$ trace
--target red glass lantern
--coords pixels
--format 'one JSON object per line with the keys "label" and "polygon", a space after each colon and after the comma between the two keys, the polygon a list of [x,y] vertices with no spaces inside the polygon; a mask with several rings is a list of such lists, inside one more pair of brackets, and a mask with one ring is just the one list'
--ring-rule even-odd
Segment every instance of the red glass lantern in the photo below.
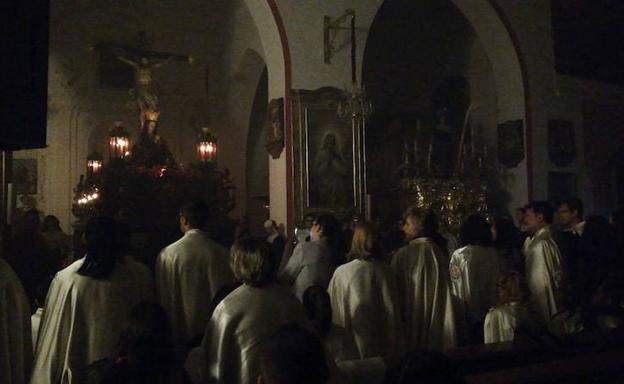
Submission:
{"label": "red glass lantern", "polygon": [[128,133],[123,126],[122,122],[118,121],[114,123],[114,127],[110,130],[109,141],[109,151],[110,159],[123,159],[129,155],[129,148],[130,142]]}
{"label": "red glass lantern", "polygon": [[96,152],[92,152],[87,158],[87,173],[88,177],[90,177],[98,175],[103,165],[103,160],[102,156],[98,153]]}
{"label": "red glass lantern", "polygon": [[197,152],[198,160],[203,163],[207,163],[216,161],[217,157],[217,141],[215,137],[209,132],[208,128],[202,128],[202,132],[199,134],[197,144]]}

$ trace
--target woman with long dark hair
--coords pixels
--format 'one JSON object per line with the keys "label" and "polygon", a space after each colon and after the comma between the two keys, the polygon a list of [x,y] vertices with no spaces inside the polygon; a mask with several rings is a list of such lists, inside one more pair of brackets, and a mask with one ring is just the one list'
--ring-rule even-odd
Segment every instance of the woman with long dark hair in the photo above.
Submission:
{"label": "woman with long dark hair", "polygon": [[301,300],[304,292],[309,286],[318,285],[327,288],[335,269],[344,262],[343,241],[339,222],[334,216],[327,214],[322,214],[315,219],[310,233],[311,241],[298,243],[291,257],[286,263],[279,276],[281,281],[292,286],[296,296]]}
{"label": "woman with long dark hair", "polygon": [[462,246],[453,253],[450,263],[451,286],[456,305],[456,309],[463,329],[464,342],[469,343],[476,342],[480,343],[483,338],[481,334],[483,328],[482,324],[489,309],[496,304],[497,296],[496,280],[502,269],[501,257],[492,245],[492,235],[490,227],[485,218],[477,215],[471,215],[463,223],[460,232],[460,239]]}
{"label": "woman with long dark hair", "polygon": [[86,255],[57,274],[50,287],[43,314],[36,353],[33,374],[31,380],[32,384],[49,384],[79,382],[83,377],[85,369],[91,362],[116,355],[119,349],[117,342],[121,334],[124,321],[136,303],[153,300],[153,279],[148,268],[132,260],[123,253],[124,236],[119,229],[116,221],[107,217],[96,217],[88,221],[85,229]]}
{"label": "woman with long dark hair", "polygon": [[514,224],[513,219],[507,215],[503,215],[492,218],[491,228],[493,244],[500,256],[506,270],[514,270],[522,273],[524,269],[524,260],[521,254],[520,250],[522,246],[523,238],[522,234]]}

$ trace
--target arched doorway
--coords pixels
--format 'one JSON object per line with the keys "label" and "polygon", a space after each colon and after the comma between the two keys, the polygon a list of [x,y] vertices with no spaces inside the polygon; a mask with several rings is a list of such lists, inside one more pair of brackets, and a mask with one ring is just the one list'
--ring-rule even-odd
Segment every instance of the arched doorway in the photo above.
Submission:
{"label": "arched doorway", "polygon": [[269,202],[269,171],[268,167],[269,161],[265,147],[266,141],[265,123],[267,114],[268,84],[268,74],[265,67],[259,79],[256,90],[250,116],[246,158],[246,215],[249,219],[248,225],[251,233],[255,236],[263,236],[263,222],[268,218],[269,212],[267,209]]}
{"label": "arched doorway", "polygon": [[[400,173],[406,156],[416,156],[413,149],[406,153],[405,131],[413,131],[410,140],[417,136],[416,131],[430,129],[439,123],[441,114],[461,129],[465,118],[470,120],[470,125],[481,133],[491,155],[496,153],[498,124],[511,120],[523,120],[526,132],[524,140],[527,144],[530,138],[522,67],[511,36],[493,3],[458,0],[420,1],[397,0],[383,2],[370,28],[363,60],[362,81],[369,92],[378,111],[371,117],[368,143],[389,143],[386,150],[374,148],[382,152],[369,168],[369,190],[383,194],[378,200],[379,211],[397,211],[392,198],[378,189],[387,188],[388,182],[381,181],[391,173]],[[525,153],[524,161],[497,176],[502,188],[492,196],[499,200],[492,203],[500,210],[526,203],[529,197],[530,175],[526,164],[531,154]],[[452,166],[458,154],[451,149],[440,161],[449,160]],[[453,134],[445,146],[454,146],[457,138]]]}

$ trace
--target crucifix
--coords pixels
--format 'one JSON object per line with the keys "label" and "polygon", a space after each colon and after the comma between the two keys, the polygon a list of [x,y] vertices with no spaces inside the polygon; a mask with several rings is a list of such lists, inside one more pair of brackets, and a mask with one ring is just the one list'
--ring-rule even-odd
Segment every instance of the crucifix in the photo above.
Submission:
{"label": "crucifix", "polygon": [[193,62],[193,58],[188,55],[166,52],[160,52],[124,45],[112,43],[101,43],[96,45],[96,49],[109,51],[119,60],[131,66],[134,71],[134,86],[130,92],[140,112],[139,117],[141,127],[144,127],[150,116],[157,116],[159,112],[158,105],[158,97],[152,87],[153,83],[152,71],[165,65],[173,61],[184,61],[190,64]]}

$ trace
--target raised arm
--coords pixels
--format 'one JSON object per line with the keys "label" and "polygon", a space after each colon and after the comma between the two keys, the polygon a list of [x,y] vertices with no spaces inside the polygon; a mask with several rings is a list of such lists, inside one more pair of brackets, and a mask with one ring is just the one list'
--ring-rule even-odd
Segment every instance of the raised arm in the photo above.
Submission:
{"label": "raised arm", "polygon": [[133,67],[134,68],[138,68],[138,63],[127,58],[122,56],[117,56],[118,59],[123,62]]}

